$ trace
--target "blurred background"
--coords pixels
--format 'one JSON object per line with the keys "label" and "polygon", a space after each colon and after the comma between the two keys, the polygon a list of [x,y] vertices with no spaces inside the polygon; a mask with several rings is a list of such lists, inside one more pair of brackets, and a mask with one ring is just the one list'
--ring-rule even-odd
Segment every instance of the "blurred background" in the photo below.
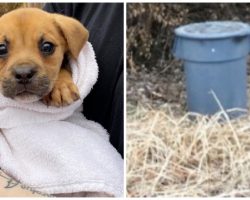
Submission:
{"label": "blurred background", "polygon": [[159,3],[129,3],[127,6],[127,97],[128,105],[146,104],[152,106],[158,106],[165,103],[171,103],[177,110],[184,111],[186,108],[186,98],[182,63],[174,59],[171,53],[171,47],[173,43],[174,35],[174,29],[179,26],[190,23],[214,20],[232,20],[250,23],[250,4],[242,3],[180,3],[176,4],[172,3],[165,4]]}

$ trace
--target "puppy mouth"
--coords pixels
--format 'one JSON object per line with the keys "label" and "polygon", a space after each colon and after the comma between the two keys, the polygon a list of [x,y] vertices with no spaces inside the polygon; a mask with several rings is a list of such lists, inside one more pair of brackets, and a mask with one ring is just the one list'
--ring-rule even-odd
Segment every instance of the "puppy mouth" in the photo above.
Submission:
{"label": "puppy mouth", "polygon": [[50,82],[48,77],[46,76],[42,76],[44,77],[37,77],[37,78],[32,80],[32,82],[25,84],[20,84],[15,81],[16,80],[10,79],[5,79],[2,83],[2,93],[5,97],[12,98],[23,96],[34,95],[39,96],[37,97],[41,98],[46,95],[50,92]]}
{"label": "puppy mouth", "polygon": [[20,96],[31,95],[31,94],[40,96],[40,92],[39,94],[38,92],[33,90],[32,88],[30,89],[26,88],[25,84],[23,87],[24,88],[18,89],[16,91],[16,95],[14,96]]}

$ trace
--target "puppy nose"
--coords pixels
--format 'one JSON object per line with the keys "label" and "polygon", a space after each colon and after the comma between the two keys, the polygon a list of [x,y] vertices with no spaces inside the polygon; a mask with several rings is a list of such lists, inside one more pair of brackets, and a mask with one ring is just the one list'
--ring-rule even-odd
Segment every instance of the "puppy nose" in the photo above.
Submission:
{"label": "puppy nose", "polygon": [[35,68],[34,67],[26,66],[21,66],[23,67],[18,67],[13,70],[13,73],[15,78],[17,82],[21,84],[25,84],[30,83],[32,78],[35,74],[37,72]]}

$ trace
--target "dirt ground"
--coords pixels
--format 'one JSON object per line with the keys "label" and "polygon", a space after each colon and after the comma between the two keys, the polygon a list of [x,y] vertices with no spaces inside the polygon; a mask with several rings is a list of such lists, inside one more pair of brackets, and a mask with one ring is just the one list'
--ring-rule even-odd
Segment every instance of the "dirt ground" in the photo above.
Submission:
{"label": "dirt ground", "polygon": [[168,70],[168,66],[159,69],[154,68],[149,72],[145,70],[142,70],[135,73],[129,70],[127,77],[127,101],[134,104],[138,102],[152,105],[153,106],[158,106],[165,103],[171,103],[181,107],[183,109],[185,109],[185,104],[186,99],[184,83],[184,74],[181,62],[175,61],[171,64],[177,66],[175,70],[173,70],[169,75]]}

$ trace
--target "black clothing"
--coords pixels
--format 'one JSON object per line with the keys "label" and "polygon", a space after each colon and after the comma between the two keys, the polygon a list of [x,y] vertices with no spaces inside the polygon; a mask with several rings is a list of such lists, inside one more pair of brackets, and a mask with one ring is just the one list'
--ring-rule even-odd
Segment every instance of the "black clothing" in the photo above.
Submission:
{"label": "black clothing", "polygon": [[84,109],[83,114],[89,119],[99,123],[110,133],[110,141],[122,156],[123,154],[123,95],[123,18],[123,3],[47,3],[44,8],[47,12],[58,13],[72,17],[78,20],[89,30],[90,34],[89,40],[93,47],[96,54],[97,62],[99,66],[99,75],[98,80],[91,92],[84,101],[83,107]]}

